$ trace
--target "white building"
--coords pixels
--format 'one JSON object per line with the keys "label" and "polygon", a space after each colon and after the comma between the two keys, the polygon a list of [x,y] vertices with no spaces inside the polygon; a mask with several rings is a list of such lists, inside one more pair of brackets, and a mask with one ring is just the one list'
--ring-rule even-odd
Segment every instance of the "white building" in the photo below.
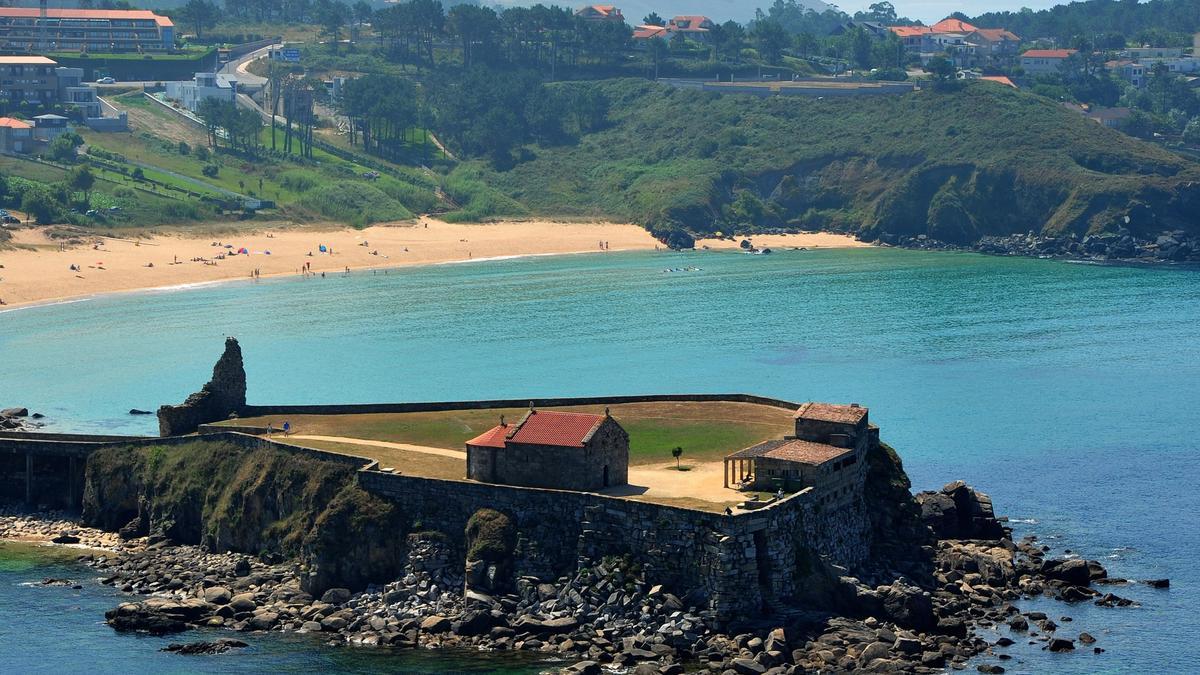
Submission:
{"label": "white building", "polygon": [[193,81],[170,82],[166,83],[166,98],[176,100],[193,113],[198,109],[200,102],[206,99],[213,99],[235,103],[237,92],[237,80],[227,75],[214,73],[196,73]]}
{"label": "white building", "polygon": [[1027,74],[1055,74],[1060,73],[1063,63],[1077,52],[1073,49],[1031,49],[1021,54],[1020,64]]}

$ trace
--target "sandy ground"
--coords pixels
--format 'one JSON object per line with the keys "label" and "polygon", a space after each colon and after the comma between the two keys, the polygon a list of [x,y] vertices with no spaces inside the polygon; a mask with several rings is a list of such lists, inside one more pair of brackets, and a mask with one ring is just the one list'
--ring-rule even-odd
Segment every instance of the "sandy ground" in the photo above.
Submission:
{"label": "sandy ground", "polygon": [[[235,234],[211,235],[164,234],[142,239],[87,238],[84,245],[60,250],[60,243],[46,237],[41,229],[21,229],[12,234],[17,250],[0,250],[0,300],[7,308],[122,291],[182,286],[248,278],[303,274],[305,264],[315,274],[365,269],[532,255],[601,252],[600,242],[606,242],[606,251],[655,249],[661,245],[642,228],[631,224],[516,221],[491,224],[452,224],[424,217],[414,224],[323,231],[291,228],[249,230]],[[817,248],[867,246],[844,235],[815,233],[792,235],[767,235],[751,239],[757,246]],[[737,248],[739,242],[708,239],[697,242],[715,249]],[[244,248],[249,254],[230,255]],[[319,252],[322,244],[333,253]]]}
{"label": "sandy ground", "polygon": [[672,466],[629,466],[628,485],[607,490],[605,494],[616,496],[636,496],[644,499],[667,498],[691,498],[714,503],[730,503],[743,501],[748,497],[737,490],[723,487],[723,461],[695,463],[689,471],[678,471]]}
{"label": "sandy ground", "polygon": [[773,249],[802,248],[812,249],[821,248],[850,248],[867,247],[872,244],[859,241],[850,236],[841,234],[820,232],[810,233],[771,235],[758,235],[743,237],[736,237],[732,240],[724,239],[696,239],[696,248],[705,246],[711,249],[738,249],[743,239],[749,239],[753,245],[759,248],[768,247]]}
{"label": "sandy ground", "polygon": [[[84,297],[103,293],[207,283],[233,279],[250,279],[257,269],[261,277],[300,274],[307,263],[314,274],[343,272],[348,269],[380,268],[526,255],[600,252],[600,241],[606,242],[608,251],[652,249],[659,245],[646,230],[634,225],[605,223],[563,223],[529,221],[488,224],[451,224],[425,218],[415,224],[323,231],[304,229],[266,229],[235,234],[188,236],[167,234],[139,240],[88,239],[85,245],[63,251],[39,229],[15,230],[12,242],[22,249],[0,251],[0,299],[7,307]],[[249,255],[228,255],[245,247]],[[319,246],[324,245],[333,253],[320,253]]]}

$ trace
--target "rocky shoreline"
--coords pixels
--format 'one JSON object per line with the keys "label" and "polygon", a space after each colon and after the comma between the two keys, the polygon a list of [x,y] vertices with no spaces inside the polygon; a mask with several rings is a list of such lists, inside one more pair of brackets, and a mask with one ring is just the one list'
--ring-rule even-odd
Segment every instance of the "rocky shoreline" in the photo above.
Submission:
{"label": "rocky shoreline", "polygon": [[1078,236],[1073,233],[1060,236],[1037,235],[1033,233],[983,237],[971,245],[952,244],[922,235],[912,236],[883,235],[877,243],[904,248],[923,250],[948,250],[969,251],[998,256],[1018,256],[1109,263],[1165,264],[1200,264],[1200,239],[1180,230],[1165,232],[1153,239],[1138,238],[1124,227],[1115,232]]}
{"label": "rocky shoreline", "polygon": [[[563,672],[599,673],[602,666],[644,675],[703,670],[740,675],[859,671],[927,673],[966,667],[972,657],[986,653],[1004,660],[1012,639],[984,640],[977,631],[1002,626],[1049,651],[1104,650],[1089,633],[1071,634],[1041,612],[1022,612],[1015,602],[1044,596],[1111,607],[1129,606],[1130,601],[1095,587],[1129,582],[1111,579],[1099,562],[1049,556],[1049,548],[1030,537],[1017,542],[994,514],[988,497],[957,481],[939,491],[916,494],[923,521],[938,538],[929,577],[917,580],[899,578],[886,585],[868,586],[839,568],[829,565],[836,610],[802,611],[783,608],[752,622],[721,626],[713,614],[663,589],[621,558],[612,558],[553,582],[519,577],[512,592],[494,595],[469,589],[469,572],[455,567],[452,552],[443,537],[410,534],[408,564],[399,579],[358,592],[333,587],[317,599],[300,589],[303,570],[294,562],[267,561],[236,553],[214,553],[197,546],[177,545],[160,534],[120,541],[115,535],[79,526],[53,513],[49,518],[10,514],[0,515],[0,538],[49,540],[64,533],[100,550],[80,556],[101,575],[101,581],[135,597],[106,613],[106,620],[116,630],[171,634],[202,626],[236,631],[282,631],[319,634],[331,643],[404,649],[421,648],[521,651],[563,661]],[[184,654],[222,652],[238,646],[235,640],[172,645],[171,651]],[[1003,666],[984,664],[980,672],[1004,673]],[[1150,583],[1164,588],[1166,579]]]}

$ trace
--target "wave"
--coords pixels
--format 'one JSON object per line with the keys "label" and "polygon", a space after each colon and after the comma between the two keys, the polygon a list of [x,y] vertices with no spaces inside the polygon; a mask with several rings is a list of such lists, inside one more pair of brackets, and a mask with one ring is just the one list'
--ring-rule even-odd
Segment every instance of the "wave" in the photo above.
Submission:
{"label": "wave", "polygon": [[72,298],[60,300],[36,303],[9,308],[0,308],[0,314],[8,313],[37,308],[52,306],[65,305],[92,301],[95,297],[88,297]]}

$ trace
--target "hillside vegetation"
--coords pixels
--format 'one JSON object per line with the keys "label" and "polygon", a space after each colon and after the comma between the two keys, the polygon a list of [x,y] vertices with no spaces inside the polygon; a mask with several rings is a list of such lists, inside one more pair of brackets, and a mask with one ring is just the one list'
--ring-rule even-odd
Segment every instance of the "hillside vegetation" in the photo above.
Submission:
{"label": "hillside vegetation", "polygon": [[822,100],[797,97],[759,98],[674,89],[639,80],[614,80],[598,84],[611,103],[608,126],[569,145],[529,150],[525,161],[504,172],[474,164],[465,168],[537,213],[627,219],[645,224],[661,236],[680,229],[695,233],[746,231],[775,227],[830,229],[860,233],[869,238],[922,234],[950,242],[970,242],[982,235],[1034,231],[1081,233],[1125,226],[1147,233],[1173,228],[1194,229],[1200,194],[1200,166],[1154,146],[1105,128],[1046,99],[982,81],[944,92],[930,89],[906,95]]}

